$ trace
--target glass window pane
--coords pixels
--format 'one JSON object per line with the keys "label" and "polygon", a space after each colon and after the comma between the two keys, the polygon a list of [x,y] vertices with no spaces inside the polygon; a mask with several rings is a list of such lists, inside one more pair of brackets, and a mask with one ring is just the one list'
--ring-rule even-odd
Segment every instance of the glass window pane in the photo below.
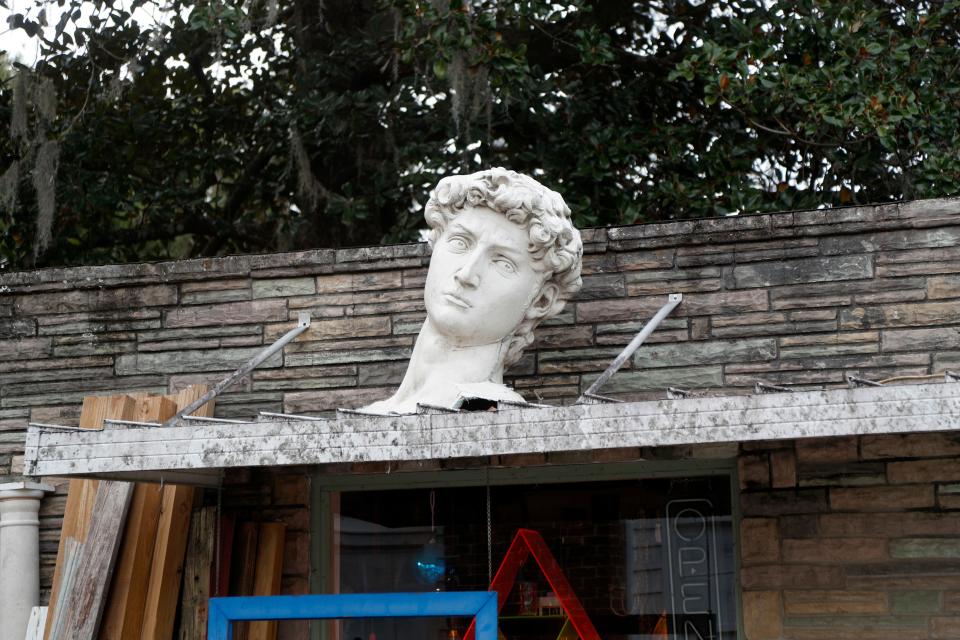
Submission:
{"label": "glass window pane", "polygon": [[[490,549],[494,574],[519,528],[539,531],[603,640],[649,640],[667,638],[733,640],[736,636],[733,546],[729,477],[713,477],[500,486],[491,487]],[[339,586],[342,593],[395,591],[484,590],[489,584],[486,489],[482,487],[349,492],[342,494],[339,524]],[[501,616],[501,629],[508,640],[556,640],[566,620],[561,604],[534,561],[529,559],[520,571]],[[342,640],[409,640],[461,638],[466,629],[462,620],[425,619],[414,621],[342,621]]]}

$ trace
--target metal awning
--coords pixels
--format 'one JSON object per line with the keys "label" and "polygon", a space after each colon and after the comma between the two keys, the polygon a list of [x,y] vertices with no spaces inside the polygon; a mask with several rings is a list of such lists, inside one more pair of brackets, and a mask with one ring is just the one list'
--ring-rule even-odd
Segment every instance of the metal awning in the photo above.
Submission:
{"label": "metal awning", "polygon": [[184,419],[171,427],[133,423],[109,423],[103,430],[84,430],[31,424],[26,440],[25,471],[28,476],[94,477],[208,485],[217,483],[223,471],[231,468],[326,465],[339,463],[437,460],[496,455],[690,445],[839,436],[960,430],[960,382],[949,380],[940,383],[714,397],[666,399],[655,401],[551,407],[539,405],[500,405],[496,411],[446,411],[427,408],[415,415],[381,416],[345,411],[330,419],[264,414],[252,422]]}

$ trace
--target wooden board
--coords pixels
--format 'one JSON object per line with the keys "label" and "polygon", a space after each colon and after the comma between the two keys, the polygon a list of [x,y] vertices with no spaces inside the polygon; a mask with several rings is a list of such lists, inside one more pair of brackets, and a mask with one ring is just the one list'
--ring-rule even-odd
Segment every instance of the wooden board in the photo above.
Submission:
{"label": "wooden board", "polygon": [[[79,556],[79,550],[82,544],[73,538],[68,538],[65,545],[61,575],[60,589],[58,591],[61,601],[72,588],[76,572],[76,562]],[[59,631],[62,621],[66,616],[64,607],[59,607],[54,611],[47,610],[50,614],[45,622],[43,633],[54,637],[64,635]]]}
{"label": "wooden board", "polygon": [[[160,515],[163,488],[159,484],[138,483],[134,487],[116,567],[113,574],[103,621],[99,635],[102,640],[121,640],[137,637],[141,630],[144,617],[148,583]],[[148,396],[137,400],[134,420],[145,422],[161,422],[173,416],[177,410],[176,402],[161,396]]]}
{"label": "wooden board", "polygon": [[[232,574],[234,578],[230,594],[240,596],[249,596],[254,594],[259,526],[256,522],[244,522],[238,527],[234,547]],[[249,623],[240,622],[234,624],[234,640],[247,640],[249,636]]]}
{"label": "wooden board", "polygon": [[[186,407],[209,391],[209,385],[201,384],[196,384],[188,387],[177,393],[166,396],[177,403],[178,411]],[[189,415],[203,417],[211,417],[214,415],[215,401],[211,400]]]}
{"label": "wooden board", "polygon": [[[259,530],[259,536],[254,587],[254,595],[258,596],[267,595],[278,595],[280,591],[284,549],[285,525],[281,523],[261,523]],[[276,640],[277,632],[277,621],[258,621],[250,624],[249,640]]]}
{"label": "wooden board", "polygon": [[203,507],[193,512],[191,519],[183,582],[183,593],[181,603],[181,620],[179,639],[184,640],[203,640],[206,636],[208,601],[210,596],[215,548],[214,541],[217,515],[215,507]]}
{"label": "wooden board", "polygon": [[[178,602],[195,488],[188,486],[172,485],[164,487],[161,499],[161,510],[150,570],[144,609],[143,624],[140,636],[141,640],[170,640],[173,636],[175,616]],[[205,385],[193,385],[178,393],[167,397],[174,400],[179,411],[203,395],[209,388]],[[208,417],[213,416],[214,404],[211,400],[192,415]]]}
{"label": "wooden board", "polygon": [[213,597],[223,597],[229,595],[231,568],[231,562],[236,526],[236,513],[232,511],[220,514],[218,549],[219,557],[218,562],[219,572],[214,579]]}
{"label": "wooden board", "polygon": [[[99,484],[97,480],[71,480],[69,484],[67,502],[63,519],[53,582],[48,610],[48,620],[53,620],[56,614],[62,585],[62,572],[66,562],[66,547],[68,539],[81,543],[86,541],[90,525],[90,520]],[[133,415],[135,404],[131,396],[89,396],[84,398],[80,418],[79,427],[87,429],[102,429],[104,419],[122,419]],[[50,639],[52,624],[44,627],[44,640]]]}
{"label": "wooden board", "polygon": [[232,573],[235,577],[232,582],[231,595],[245,596],[254,595],[254,586],[259,526],[254,522],[244,522],[238,528],[234,546],[233,569]]}
{"label": "wooden board", "polygon": [[169,486],[164,488],[161,503],[160,522],[155,542],[144,610],[143,625],[140,635],[141,639],[169,640],[173,637],[174,622],[180,591],[180,585],[194,496],[194,488],[183,486]]}
{"label": "wooden board", "polygon": [[34,606],[31,611],[24,640],[41,640],[44,632],[48,607]]}

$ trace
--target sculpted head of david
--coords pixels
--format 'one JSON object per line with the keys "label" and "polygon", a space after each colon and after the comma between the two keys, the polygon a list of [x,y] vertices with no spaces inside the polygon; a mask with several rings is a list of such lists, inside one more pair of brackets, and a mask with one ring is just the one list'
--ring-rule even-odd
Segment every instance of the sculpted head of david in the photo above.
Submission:
{"label": "sculpted head of david", "polygon": [[519,359],[524,348],[534,340],[533,330],[539,323],[558,314],[581,285],[582,242],[562,197],[530,177],[500,168],[440,180],[425,208],[432,251],[424,292],[426,317],[401,386],[391,398],[366,407],[372,412],[415,413],[417,404],[456,407],[461,398],[478,397],[494,400],[523,401],[520,395],[503,385],[503,371]]}

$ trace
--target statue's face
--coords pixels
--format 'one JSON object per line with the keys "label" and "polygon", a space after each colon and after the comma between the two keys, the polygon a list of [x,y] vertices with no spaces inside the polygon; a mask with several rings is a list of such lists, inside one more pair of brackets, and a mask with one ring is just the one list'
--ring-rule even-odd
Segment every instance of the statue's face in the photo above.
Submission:
{"label": "statue's face", "polygon": [[528,250],[528,231],[488,208],[468,206],[451,220],[435,244],[425,284],[425,302],[428,318],[434,328],[456,346],[474,346],[498,342],[513,333],[538,295],[544,282],[544,275],[536,270]]}

